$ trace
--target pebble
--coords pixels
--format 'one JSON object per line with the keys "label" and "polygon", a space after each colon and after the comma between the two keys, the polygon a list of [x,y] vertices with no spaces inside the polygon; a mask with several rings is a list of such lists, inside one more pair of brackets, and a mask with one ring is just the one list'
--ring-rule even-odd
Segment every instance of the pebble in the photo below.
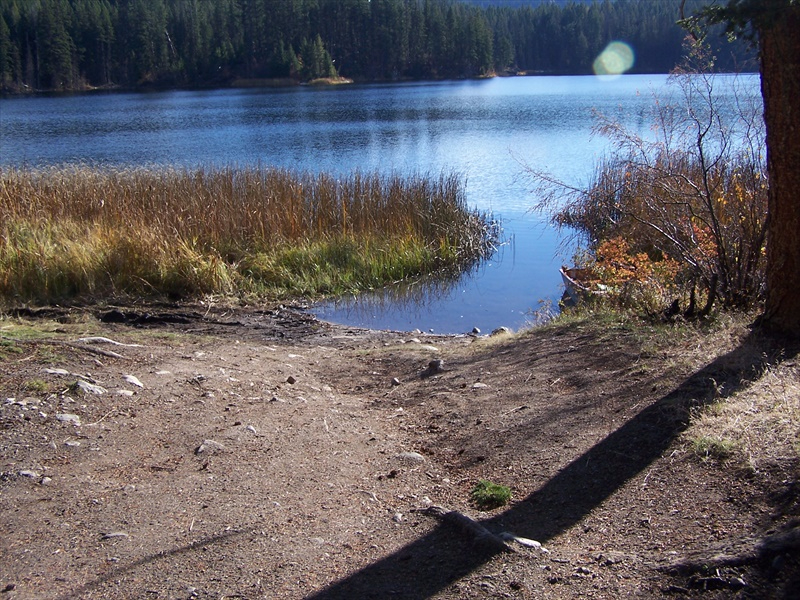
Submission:
{"label": "pebble", "polygon": [[392,378],[391,383],[392,386],[398,386],[402,383],[400,381],[397,377],[393,377],[395,378]]}
{"label": "pebble", "polygon": [[40,478],[40,474],[35,471],[26,469],[24,470],[20,470],[18,473],[19,476],[26,477],[34,479]]}
{"label": "pebble", "polygon": [[481,331],[478,327],[475,327],[472,329],[472,333],[476,335],[478,335],[482,332]]}
{"label": "pebble", "polygon": [[477,389],[488,388],[489,386],[490,385],[481,382],[477,382],[471,385],[472,389]]}
{"label": "pebble", "polygon": [[291,385],[295,384],[296,382],[297,381],[295,377],[291,376],[289,376],[286,380],[287,383]]}
{"label": "pebble", "polygon": [[68,413],[60,413],[55,415],[55,417],[58,421],[67,423],[71,423],[77,426],[81,426],[81,421],[79,416],[74,414]]}
{"label": "pebble", "polygon": [[224,450],[224,446],[220,443],[210,439],[206,439],[196,448],[195,453],[196,454],[208,453],[211,454]]}
{"label": "pebble", "polygon": [[79,447],[81,444],[81,442],[76,440],[68,440],[64,442],[65,445],[69,447]]}
{"label": "pebble", "polygon": [[511,333],[511,331],[508,327],[502,326],[501,327],[494,329],[491,333],[492,336]]}
{"label": "pebble", "polygon": [[426,377],[440,373],[444,371],[444,359],[434,359],[429,362],[427,369],[422,372],[422,376]]}
{"label": "pebble", "polygon": [[392,520],[397,523],[401,523],[403,520],[403,514],[398,512],[393,515]]}
{"label": "pebble", "polygon": [[75,387],[79,390],[85,393],[89,393],[97,395],[105,394],[107,390],[101,386],[87,382],[87,381],[80,379],[76,381]]}
{"label": "pebble", "polygon": [[424,462],[425,458],[420,454],[416,452],[404,452],[397,455],[396,454],[396,458],[406,462],[419,463]]}
{"label": "pebble", "polygon": [[129,383],[135,386],[142,388],[144,388],[143,384],[137,377],[133,375],[128,374],[123,376],[123,379]]}

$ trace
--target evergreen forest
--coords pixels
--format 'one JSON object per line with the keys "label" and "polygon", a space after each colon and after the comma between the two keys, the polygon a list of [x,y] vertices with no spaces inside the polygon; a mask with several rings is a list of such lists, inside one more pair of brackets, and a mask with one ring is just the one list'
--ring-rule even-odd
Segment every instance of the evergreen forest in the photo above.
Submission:
{"label": "evergreen forest", "polygon": [[[283,83],[311,81],[323,78],[346,78],[358,81],[479,77],[512,73],[591,74],[593,60],[611,40],[624,40],[634,49],[636,60],[631,72],[668,72],[680,61],[685,31],[678,25],[680,0],[605,0],[601,2],[488,2],[461,0],[0,0],[0,89],[6,93],[99,88],[186,87],[215,87],[276,80]],[[720,70],[740,70],[748,68],[746,46],[728,44],[721,36],[713,36]],[[702,0],[689,0],[686,13],[702,4]]]}

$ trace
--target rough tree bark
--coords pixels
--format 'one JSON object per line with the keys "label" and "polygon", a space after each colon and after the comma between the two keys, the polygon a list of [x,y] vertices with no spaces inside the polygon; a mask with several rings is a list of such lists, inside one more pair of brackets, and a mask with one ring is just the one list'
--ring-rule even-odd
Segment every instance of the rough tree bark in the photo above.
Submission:
{"label": "rough tree bark", "polygon": [[766,327],[800,337],[800,5],[794,4],[786,7],[784,15],[758,30],[761,68],[761,81],[766,128],[767,150],[767,168],[769,177],[766,274],[767,286],[767,298],[762,322]]}

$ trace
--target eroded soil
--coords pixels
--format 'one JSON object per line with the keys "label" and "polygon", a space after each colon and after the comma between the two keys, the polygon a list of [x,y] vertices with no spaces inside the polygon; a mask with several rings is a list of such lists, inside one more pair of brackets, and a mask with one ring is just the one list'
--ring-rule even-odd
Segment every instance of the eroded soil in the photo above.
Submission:
{"label": "eroded soil", "polygon": [[[747,386],[768,362],[782,361],[797,372],[793,351],[740,329],[717,333],[712,351],[704,349],[699,334],[684,334],[663,342],[620,327],[600,328],[584,322],[513,335],[440,337],[413,333],[363,331],[325,324],[299,311],[152,307],[150,313],[132,310],[23,312],[1,321],[0,419],[0,598],[641,598],[796,598],[800,587],[800,560],[792,537],[800,513],[795,462],[754,471],[733,462],[697,459],[684,435],[691,409]],[[541,543],[543,549],[509,541],[507,553],[485,544],[475,532],[437,516],[431,505],[469,517],[494,535],[508,533]],[[513,497],[509,505],[484,513],[470,503],[470,491],[481,478],[512,487]],[[673,568],[682,559],[723,555],[731,557],[708,568]],[[764,537],[786,534],[789,541],[764,550]],[[432,359],[443,359],[442,370],[427,371]]]}

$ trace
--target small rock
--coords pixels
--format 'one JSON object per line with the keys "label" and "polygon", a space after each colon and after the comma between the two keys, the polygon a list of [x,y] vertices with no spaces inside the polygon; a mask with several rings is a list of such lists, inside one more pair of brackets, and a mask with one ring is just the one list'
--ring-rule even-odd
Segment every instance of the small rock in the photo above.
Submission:
{"label": "small rock", "polygon": [[489,386],[490,385],[481,382],[477,382],[470,386],[474,389],[479,389],[488,388]]}
{"label": "small rock", "polygon": [[195,454],[199,455],[204,453],[213,454],[217,452],[223,451],[225,449],[223,445],[213,440],[205,439],[195,450]]}
{"label": "small rock", "polygon": [[403,514],[398,512],[393,515],[392,520],[396,523],[401,523],[403,520]]}
{"label": "small rock", "polygon": [[420,344],[421,342],[421,340],[417,338],[412,338],[408,340],[408,343],[413,343]]}
{"label": "small rock", "polygon": [[55,417],[58,421],[66,423],[71,423],[76,426],[81,426],[81,421],[79,416],[74,414],[68,413],[60,413],[55,415]]}
{"label": "small rock", "polygon": [[421,344],[420,349],[432,352],[438,352],[439,350],[438,348],[432,345],[422,345]]}
{"label": "small rock", "polygon": [[117,395],[123,396],[130,397],[134,396],[134,392],[130,390],[121,389],[117,389],[114,393]]}
{"label": "small rock", "polygon": [[65,445],[69,447],[79,447],[81,444],[81,442],[76,440],[68,440],[64,442]]}
{"label": "small rock", "polygon": [[246,428],[246,429],[254,434],[257,434],[257,432],[256,428],[252,425],[248,425]]}
{"label": "small rock", "polygon": [[41,485],[50,485],[52,482],[52,478],[45,476],[44,478],[43,476],[40,482]]}
{"label": "small rock", "polygon": [[391,383],[392,386],[398,386],[402,383],[400,381],[397,377],[393,377],[395,378],[392,378]]}
{"label": "small rock", "polygon": [[20,470],[18,473],[19,476],[26,477],[33,479],[36,479],[40,477],[40,475],[37,471],[30,470],[24,469],[26,470]]}
{"label": "small rock", "polygon": [[135,386],[142,388],[145,386],[143,384],[136,376],[128,374],[123,376],[123,379],[129,383]]}
{"label": "small rock", "polygon": [[415,463],[421,463],[425,461],[425,458],[420,454],[416,452],[404,452],[397,455],[396,454],[396,458],[402,460],[400,461]]}
{"label": "small rock", "polygon": [[117,531],[113,532],[110,532],[102,535],[100,539],[104,540],[120,538],[130,538],[129,534],[123,531]]}
{"label": "small rock", "polygon": [[93,384],[79,378],[74,385],[76,389],[84,393],[89,393],[97,395],[103,395],[107,390],[101,386]]}
{"label": "small rock", "polygon": [[444,360],[440,359],[434,359],[429,362],[426,370],[422,374],[423,377],[428,377],[440,373],[444,371]]}
{"label": "small rock", "polygon": [[492,336],[511,333],[511,331],[508,327],[502,326],[501,327],[494,329],[491,333]]}
{"label": "small rock", "polygon": [[310,541],[316,545],[317,545],[321,546],[325,544],[325,540],[323,538],[317,537],[314,537],[310,538]]}
{"label": "small rock", "polygon": [[292,376],[289,376],[286,381],[288,384],[292,385],[296,383],[296,378]]}
{"label": "small rock", "polygon": [[476,335],[478,335],[482,332],[481,331],[478,327],[475,327],[472,329],[472,333]]}

